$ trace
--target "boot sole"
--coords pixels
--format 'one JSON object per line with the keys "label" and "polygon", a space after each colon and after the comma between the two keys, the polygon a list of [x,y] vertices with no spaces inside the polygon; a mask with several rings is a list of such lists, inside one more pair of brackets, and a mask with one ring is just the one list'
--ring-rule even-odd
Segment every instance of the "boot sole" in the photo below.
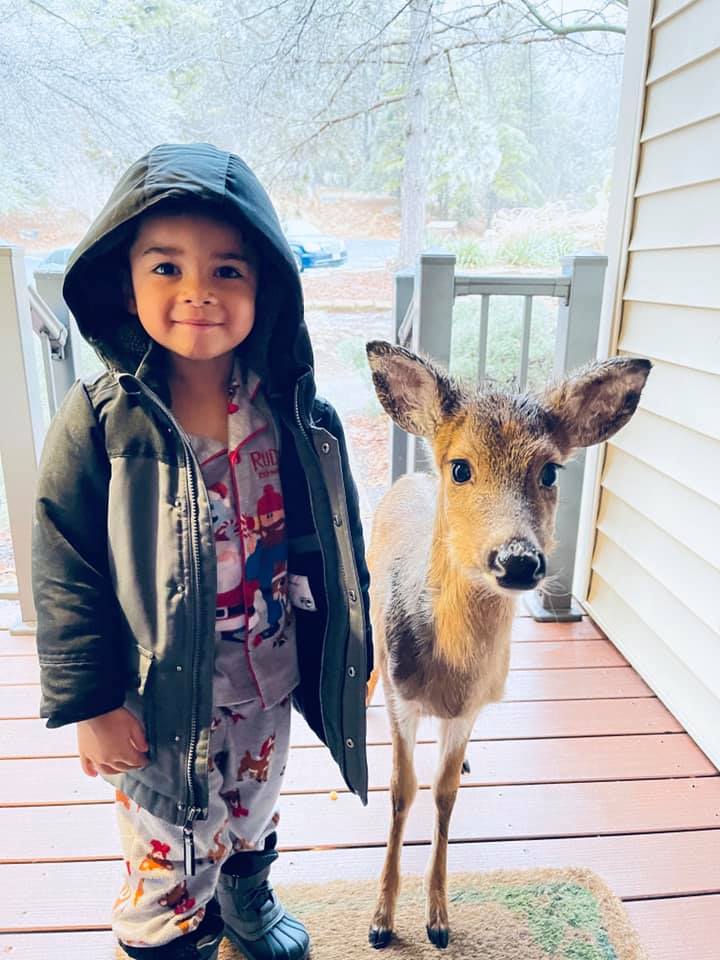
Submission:
{"label": "boot sole", "polygon": [[[242,939],[226,924],[225,931],[225,935],[233,944],[236,947],[243,952],[246,956],[252,960],[252,955],[248,946],[254,941],[246,941]],[[307,960],[310,951],[310,947],[309,945],[305,952],[299,960]]]}

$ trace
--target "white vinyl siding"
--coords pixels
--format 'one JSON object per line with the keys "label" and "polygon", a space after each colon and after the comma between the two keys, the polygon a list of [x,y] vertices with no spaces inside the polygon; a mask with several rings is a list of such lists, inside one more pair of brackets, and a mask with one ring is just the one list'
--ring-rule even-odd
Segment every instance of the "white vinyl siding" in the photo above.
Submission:
{"label": "white vinyl siding", "polygon": [[679,15],[664,23],[656,25],[653,35],[653,53],[651,66],[647,78],[648,82],[653,82],[664,76],[712,53],[720,47],[720,18],[718,11],[717,0],[697,0],[685,8]]}
{"label": "white vinyl siding", "polygon": [[656,0],[633,206],[616,353],[649,357],[655,364],[636,416],[607,446],[602,474],[587,606],[611,638],[715,762],[720,760],[720,0]]}
{"label": "white vinyl siding", "polygon": [[[720,169],[720,115],[697,124],[677,130],[659,138],[647,141],[643,146],[640,170],[636,191],[637,197],[688,185],[716,180]],[[702,149],[698,149],[698,138],[702,139]]]}
{"label": "white vinyl siding", "polygon": [[[644,127],[642,137],[644,141],[705,120],[719,113],[717,79],[720,68],[720,50],[667,76],[648,87]],[[682,18],[681,14],[673,22],[677,23]]]}

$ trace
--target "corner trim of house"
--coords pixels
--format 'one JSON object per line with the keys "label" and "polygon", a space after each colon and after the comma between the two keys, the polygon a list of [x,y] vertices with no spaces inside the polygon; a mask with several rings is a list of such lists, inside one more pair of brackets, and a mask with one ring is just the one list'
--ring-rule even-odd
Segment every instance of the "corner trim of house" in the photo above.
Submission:
{"label": "corner trim of house", "polygon": [[[646,80],[650,57],[654,0],[635,0],[628,8],[628,23],[619,109],[618,132],[609,209],[606,248],[608,261],[598,339],[597,358],[604,359],[616,353],[622,312],[623,298],[635,204],[634,192],[637,179],[641,148],[641,136],[646,104]],[[587,450],[579,523],[573,593],[582,603],[588,595],[600,497],[600,483],[606,448],[606,444]]]}

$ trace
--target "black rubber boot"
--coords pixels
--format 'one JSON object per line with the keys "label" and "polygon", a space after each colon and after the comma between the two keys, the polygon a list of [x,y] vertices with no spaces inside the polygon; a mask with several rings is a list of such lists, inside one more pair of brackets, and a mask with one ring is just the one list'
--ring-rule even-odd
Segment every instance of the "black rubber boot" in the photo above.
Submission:
{"label": "black rubber boot", "polygon": [[235,854],[226,861],[222,868],[216,893],[225,923],[225,935],[251,960],[305,960],[309,951],[309,937],[305,928],[298,920],[286,912],[276,897],[268,879],[270,868],[279,855],[275,850],[276,834],[267,838],[264,850]]}
{"label": "black rubber boot", "polygon": [[219,945],[224,933],[224,925],[217,900],[214,898],[207,904],[205,916],[196,930],[159,947],[133,947],[120,942],[123,951],[134,960],[217,960]]}

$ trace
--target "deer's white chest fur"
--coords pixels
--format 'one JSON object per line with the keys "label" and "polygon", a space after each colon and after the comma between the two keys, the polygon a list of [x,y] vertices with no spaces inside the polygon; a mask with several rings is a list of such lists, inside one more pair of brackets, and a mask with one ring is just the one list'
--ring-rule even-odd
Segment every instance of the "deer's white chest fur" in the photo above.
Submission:
{"label": "deer's white chest fur", "polygon": [[385,497],[378,508],[371,549],[373,619],[376,625],[376,635],[385,637],[379,660],[386,670],[385,683],[396,689],[399,696],[430,715],[449,718],[476,714],[485,703],[501,698],[509,661],[509,639],[513,608],[512,600],[500,597],[460,576],[457,570],[433,570],[437,490],[434,478],[424,475],[413,475],[402,478]]}

